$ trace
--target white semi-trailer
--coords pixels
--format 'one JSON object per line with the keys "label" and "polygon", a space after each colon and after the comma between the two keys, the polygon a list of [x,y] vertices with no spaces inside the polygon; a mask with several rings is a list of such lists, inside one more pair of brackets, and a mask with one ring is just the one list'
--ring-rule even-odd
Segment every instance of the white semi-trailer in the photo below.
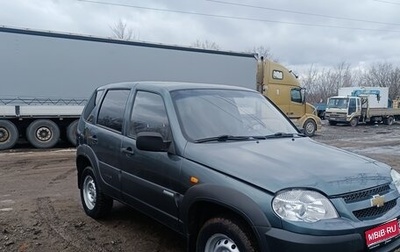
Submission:
{"label": "white semi-trailer", "polygon": [[309,137],[322,125],[314,107],[304,100],[304,90],[294,74],[282,65],[266,60],[258,60],[254,54],[210,50],[130,41],[69,34],[56,33],[4,27],[0,28],[0,150],[12,148],[21,137],[27,139],[36,148],[52,148],[61,137],[75,144],[76,121],[79,117],[86,99],[97,86],[115,82],[134,81],[176,81],[223,84],[244,87],[257,90],[270,99]]}
{"label": "white semi-trailer", "polygon": [[75,125],[86,99],[95,87],[109,83],[135,80],[205,82],[235,85],[254,89],[256,84],[256,76],[257,62],[253,54],[206,50],[191,48],[128,41],[79,35],[55,33],[5,27],[0,28],[0,149],[8,149],[13,147],[21,137],[26,139],[36,148],[52,148],[61,137],[75,144]]}

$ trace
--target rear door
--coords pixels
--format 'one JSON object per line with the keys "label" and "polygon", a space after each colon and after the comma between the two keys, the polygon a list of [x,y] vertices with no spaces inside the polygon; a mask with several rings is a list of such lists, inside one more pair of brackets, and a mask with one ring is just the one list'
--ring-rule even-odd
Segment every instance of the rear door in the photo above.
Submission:
{"label": "rear door", "polygon": [[106,92],[103,100],[100,105],[97,118],[95,124],[87,124],[89,125],[85,130],[85,136],[88,144],[96,154],[98,162],[101,180],[99,182],[105,184],[104,190],[107,190],[108,194],[114,197],[119,197],[120,174],[119,163],[119,156],[122,139],[122,133],[123,117],[128,97],[130,93],[130,89],[109,89]]}

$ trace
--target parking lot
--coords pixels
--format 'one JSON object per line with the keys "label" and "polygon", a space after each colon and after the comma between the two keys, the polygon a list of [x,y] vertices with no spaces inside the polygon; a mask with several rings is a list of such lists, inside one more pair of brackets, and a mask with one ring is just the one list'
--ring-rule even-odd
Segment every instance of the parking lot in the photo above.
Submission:
{"label": "parking lot", "polygon": [[[74,163],[75,155],[75,149],[71,147],[56,148],[49,150],[35,150],[26,145],[22,145],[13,150],[0,151],[0,251],[102,251],[185,251],[185,240],[177,234],[142,214],[128,207],[116,203],[111,215],[106,219],[99,221],[94,220],[86,216],[81,207]],[[328,126],[325,122],[321,131],[313,139],[317,141],[345,149],[360,154],[365,155],[386,163],[400,171],[400,122],[390,126],[382,125],[360,125],[356,127],[344,126]],[[321,163],[321,169],[332,169]]]}

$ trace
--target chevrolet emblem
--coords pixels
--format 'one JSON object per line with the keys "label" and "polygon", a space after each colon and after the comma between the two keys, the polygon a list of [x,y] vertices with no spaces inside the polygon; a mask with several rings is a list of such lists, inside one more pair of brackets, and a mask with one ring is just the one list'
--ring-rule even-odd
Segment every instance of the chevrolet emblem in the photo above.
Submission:
{"label": "chevrolet emblem", "polygon": [[372,196],[371,202],[371,206],[374,207],[374,206],[379,207],[380,207],[384,206],[385,200],[384,196],[380,196],[379,194],[377,195]]}

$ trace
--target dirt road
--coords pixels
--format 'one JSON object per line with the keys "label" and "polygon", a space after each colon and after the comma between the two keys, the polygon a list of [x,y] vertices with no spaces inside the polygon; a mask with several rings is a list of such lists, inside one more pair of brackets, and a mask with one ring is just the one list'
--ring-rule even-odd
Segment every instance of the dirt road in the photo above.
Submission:
{"label": "dirt road", "polygon": [[[175,233],[142,214],[120,204],[115,205],[110,217],[100,221],[96,221],[86,216],[81,207],[74,163],[75,153],[75,148],[62,148],[49,150],[20,149],[0,152],[0,251],[39,251],[43,252],[64,251],[68,252],[83,251],[157,251],[176,252],[185,251],[185,240]],[[324,126],[322,131],[313,140],[336,146],[383,161],[400,171],[400,123],[390,126],[358,126],[354,128],[346,126]]]}

